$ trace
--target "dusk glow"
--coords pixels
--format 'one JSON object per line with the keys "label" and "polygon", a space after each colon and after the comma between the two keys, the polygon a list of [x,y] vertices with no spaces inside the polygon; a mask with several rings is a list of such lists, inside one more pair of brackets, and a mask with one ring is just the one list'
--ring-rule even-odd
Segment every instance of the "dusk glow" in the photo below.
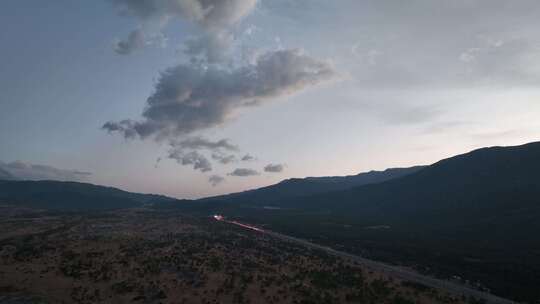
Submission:
{"label": "dusk glow", "polygon": [[172,304],[540,304],[540,35],[540,0],[201,0],[1,0],[0,13],[0,304],[69,303],[126,304],[149,303]]}
{"label": "dusk glow", "polygon": [[76,4],[65,2],[41,4],[26,0],[2,1],[0,48],[2,103],[0,114],[1,169],[9,169],[14,162],[89,173],[75,176],[26,172],[25,177],[80,180],[140,192],[160,193],[179,198],[194,198],[253,189],[293,177],[342,175],[429,163],[484,146],[520,144],[536,140],[540,132],[539,103],[540,56],[538,52],[538,17],[540,6],[536,1],[415,1],[404,7],[389,1],[255,0],[227,1],[233,9],[218,1],[211,15],[203,15],[197,5],[178,6],[175,1],[102,0]]}

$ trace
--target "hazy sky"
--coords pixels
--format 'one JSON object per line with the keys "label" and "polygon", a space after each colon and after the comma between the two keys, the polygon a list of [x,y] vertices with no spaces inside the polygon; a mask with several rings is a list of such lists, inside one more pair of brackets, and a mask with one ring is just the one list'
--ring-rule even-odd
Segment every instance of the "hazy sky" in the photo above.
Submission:
{"label": "hazy sky", "polygon": [[192,198],[259,187],[291,177],[353,174],[374,169],[432,163],[442,158],[485,146],[518,144],[538,140],[540,133],[540,2],[525,0],[392,0],[98,0],[92,1],[70,0],[41,1],[31,0],[2,0],[0,12],[0,171],[20,178],[78,180],[120,187],[132,191],[161,193],[181,198]]}

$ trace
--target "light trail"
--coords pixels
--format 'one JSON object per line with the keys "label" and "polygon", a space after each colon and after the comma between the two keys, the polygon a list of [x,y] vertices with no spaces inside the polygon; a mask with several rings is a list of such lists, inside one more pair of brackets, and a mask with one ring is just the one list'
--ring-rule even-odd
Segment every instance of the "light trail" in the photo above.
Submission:
{"label": "light trail", "polygon": [[307,247],[321,250],[333,255],[337,256],[357,262],[370,269],[388,274],[401,280],[419,283],[432,288],[445,290],[456,295],[463,295],[485,300],[486,303],[497,304],[516,304],[516,302],[487,293],[448,281],[437,279],[423,275],[413,271],[375,261],[320,245],[301,239],[262,229],[236,221],[227,221],[223,215],[214,215],[213,218],[218,221],[231,224],[271,236],[278,239],[303,245]]}
{"label": "light trail", "polygon": [[227,223],[239,226],[247,229],[252,230],[263,233],[266,233],[266,231],[257,227],[246,224],[241,223],[236,221],[229,221],[225,219],[226,218],[221,215],[213,215],[214,219],[218,221]]}

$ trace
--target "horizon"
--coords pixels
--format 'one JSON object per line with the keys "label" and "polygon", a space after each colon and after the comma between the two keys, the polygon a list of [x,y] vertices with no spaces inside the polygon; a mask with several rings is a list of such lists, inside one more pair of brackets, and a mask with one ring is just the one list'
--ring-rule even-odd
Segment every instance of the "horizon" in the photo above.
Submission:
{"label": "horizon", "polygon": [[0,303],[110,303],[337,304],[370,303],[393,304],[495,304],[540,303],[540,50],[540,0],[334,0],[116,0],[72,1],[3,0],[0,11],[0,289]]}
{"label": "horizon", "polygon": [[104,0],[80,4],[64,0],[45,4],[27,0],[8,0],[3,3],[0,60],[0,88],[3,92],[0,115],[0,170],[27,180],[45,179],[77,181],[120,188],[131,192],[160,194],[181,199],[193,199],[238,192],[268,186],[290,178],[355,175],[361,172],[427,164],[483,147],[512,146],[539,140],[540,88],[540,43],[537,17],[540,12],[540,3],[530,0],[512,2],[480,0],[454,2],[418,0],[406,7],[387,1],[257,0],[233,1],[234,8],[216,3],[211,9],[168,1],[147,0],[145,5],[129,0]]}
{"label": "horizon", "polygon": [[[432,163],[426,164],[419,164],[408,167],[392,167],[376,170],[361,171],[355,174],[347,175],[319,176],[289,177],[281,180],[276,183],[254,188],[250,188],[235,192],[218,194],[217,196],[233,194],[238,193],[255,190],[266,187],[276,185],[285,181],[293,179],[302,179],[331,177],[348,177],[371,173],[374,172],[383,172],[394,169],[407,169],[417,167],[429,167],[442,161],[463,155],[466,155],[481,150],[497,148],[506,148],[521,147],[537,143],[540,143],[540,141],[534,141],[508,146],[490,146],[478,148],[440,159]],[[68,180],[66,181],[51,179],[17,179],[16,181],[39,181],[50,182],[48,181],[57,182],[55,181],[64,182],[73,182],[87,184],[104,187],[112,187],[124,191],[138,193],[135,191],[130,191],[126,189],[114,187],[110,185],[80,181],[72,181]],[[175,197],[163,193],[141,192],[139,194],[157,195],[161,195],[178,200],[194,200],[211,198],[217,195],[189,198]]]}

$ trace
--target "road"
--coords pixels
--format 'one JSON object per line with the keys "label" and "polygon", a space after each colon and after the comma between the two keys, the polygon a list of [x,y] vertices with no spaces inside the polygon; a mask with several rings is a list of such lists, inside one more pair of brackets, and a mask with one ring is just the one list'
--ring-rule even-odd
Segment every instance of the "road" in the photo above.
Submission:
{"label": "road", "polygon": [[308,241],[252,226],[248,224],[226,220],[223,216],[217,215],[213,217],[218,221],[234,225],[268,235],[278,239],[302,245],[310,248],[322,250],[327,253],[357,262],[367,268],[376,271],[385,273],[392,277],[421,284],[437,289],[445,290],[457,296],[461,296],[472,297],[484,300],[490,304],[516,304],[516,302],[502,298],[497,296],[448,281],[438,279],[423,275],[413,271],[371,260],[355,255],[340,251],[335,250],[329,247],[312,243]]}

